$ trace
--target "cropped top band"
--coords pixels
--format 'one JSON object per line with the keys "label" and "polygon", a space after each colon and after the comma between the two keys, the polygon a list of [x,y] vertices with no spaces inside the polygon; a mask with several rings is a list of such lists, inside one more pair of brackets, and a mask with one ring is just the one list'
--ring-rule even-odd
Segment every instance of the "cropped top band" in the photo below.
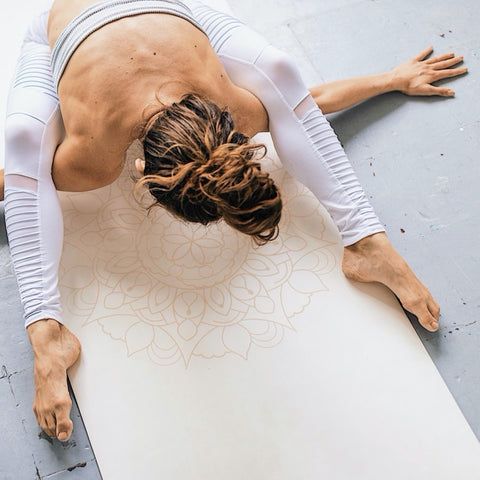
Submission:
{"label": "cropped top band", "polygon": [[200,24],[195,20],[191,11],[184,3],[178,0],[109,0],[94,4],[75,17],[60,34],[52,50],[52,68],[54,81],[57,91],[60,79],[73,53],[84,40],[92,33],[107,24],[125,17],[149,13],[163,13],[177,16],[186,20],[202,31]]}

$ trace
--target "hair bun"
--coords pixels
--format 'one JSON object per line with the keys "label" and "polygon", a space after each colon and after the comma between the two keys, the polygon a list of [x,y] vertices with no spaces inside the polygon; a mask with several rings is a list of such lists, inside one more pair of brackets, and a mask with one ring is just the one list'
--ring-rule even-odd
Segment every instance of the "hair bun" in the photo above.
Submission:
{"label": "hair bun", "polygon": [[248,137],[233,130],[234,124],[229,112],[198,96],[190,94],[163,110],[144,137],[144,147],[146,164],[145,175],[138,183],[148,185],[150,191],[157,201],[175,215],[183,219],[204,224],[224,218],[227,223],[238,230],[250,235],[260,244],[265,243],[278,235],[278,225],[282,207],[280,194],[270,176],[262,171],[256,159],[262,158],[266,152],[264,144],[250,143]]}

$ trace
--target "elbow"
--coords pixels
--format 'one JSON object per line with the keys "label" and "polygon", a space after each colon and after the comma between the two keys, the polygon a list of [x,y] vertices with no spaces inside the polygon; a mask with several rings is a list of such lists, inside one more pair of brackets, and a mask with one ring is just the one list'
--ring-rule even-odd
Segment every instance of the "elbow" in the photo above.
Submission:
{"label": "elbow", "polygon": [[43,123],[36,119],[30,116],[21,114],[14,114],[7,117],[5,124],[5,170],[6,174],[16,174],[31,178],[38,179],[39,173],[39,153],[41,150],[45,127]]}
{"label": "elbow", "polygon": [[276,84],[288,83],[293,84],[294,81],[303,83],[300,72],[292,56],[275,48],[270,46],[265,49],[257,60],[256,65]]}
{"label": "elbow", "polygon": [[5,124],[5,140],[7,152],[12,152],[17,154],[15,156],[26,158],[30,152],[39,151],[41,144],[44,131],[44,124],[30,116],[22,114],[14,114],[7,117]]}
{"label": "elbow", "polygon": [[262,53],[255,63],[255,64],[263,73],[267,77],[291,108],[295,108],[308,94],[308,90],[304,82],[299,69],[293,57],[269,45]]}

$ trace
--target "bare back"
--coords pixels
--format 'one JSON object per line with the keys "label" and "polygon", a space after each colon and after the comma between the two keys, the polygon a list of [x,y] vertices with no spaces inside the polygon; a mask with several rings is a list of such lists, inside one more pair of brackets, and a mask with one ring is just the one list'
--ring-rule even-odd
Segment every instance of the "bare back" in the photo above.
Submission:
{"label": "bare back", "polygon": [[[250,93],[233,86],[205,34],[188,21],[170,14],[152,13],[122,18],[106,25],[90,34],[73,53],[60,80],[58,91],[66,133],[65,141],[58,148],[54,160],[53,175],[57,188],[63,190],[86,190],[103,186],[115,180],[123,168],[126,149],[139,135],[142,126],[160,107],[160,102],[168,104],[178,100],[186,93],[202,94],[222,107],[229,106],[238,128],[248,134],[255,134],[244,121],[254,110],[261,113],[262,123],[266,123],[266,115],[260,103]],[[52,47],[59,35],[71,20],[89,6],[98,2],[90,0],[56,0],[51,10],[48,29],[49,42]]]}

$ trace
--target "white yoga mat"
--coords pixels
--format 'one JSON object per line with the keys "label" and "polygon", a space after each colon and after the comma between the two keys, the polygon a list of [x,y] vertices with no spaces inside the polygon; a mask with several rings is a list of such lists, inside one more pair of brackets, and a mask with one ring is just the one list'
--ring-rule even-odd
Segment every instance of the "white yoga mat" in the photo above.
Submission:
{"label": "white yoga mat", "polygon": [[417,336],[390,292],[382,287],[351,285],[339,270],[342,250],[336,230],[311,193],[284,172],[272,149],[266,165],[282,189],[286,205],[279,239],[266,247],[254,248],[248,240],[222,224],[207,228],[180,223],[159,208],[148,217],[132,197],[132,176],[127,170],[116,184],[92,193],[62,195],[66,222],[66,242],[62,267],[63,298],[69,325],[84,345],[81,360],[70,377],[104,479],[280,479],[458,479],[479,479],[480,451],[478,443]]}
{"label": "white yoga mat", "polygon": [[342,249],[337,232],[320,205],[306,189],[287,175],[270,147],[265,165],[282,189],[285,206],[279,240],[257,249],[246,238],[221,224],[207,228],[183,224],[158,208],[148,216],[132,196],[131,162],[117,183],[95,192],[61,195],[65,218],[65,246],[61,269],[62,294],[67,324],[82,341],[83,355],[70,376],[82,415],[104,479],[181,480],[405,480],[477,480],[480,476],[480,446],[414,331],[390,292],[379,286],[350,284],[342,275],[340,267]]}

